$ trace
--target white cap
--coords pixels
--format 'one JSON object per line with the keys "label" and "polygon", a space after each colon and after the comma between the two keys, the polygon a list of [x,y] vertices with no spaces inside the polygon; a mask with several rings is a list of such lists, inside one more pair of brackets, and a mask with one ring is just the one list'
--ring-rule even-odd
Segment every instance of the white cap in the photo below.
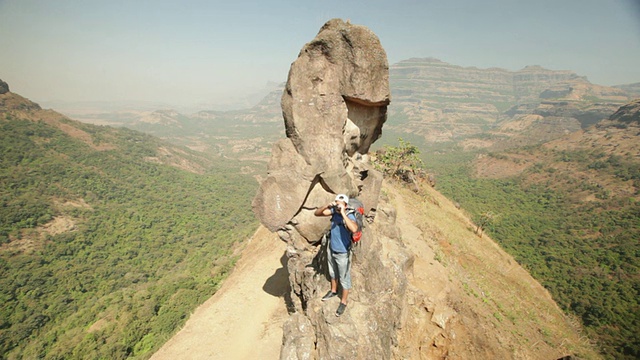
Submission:
{"label": "white cap", "polygon": [[348,204],[349,200],[348,196],[344,194],[338,194],[335,199],[337,201],[342,201]]}

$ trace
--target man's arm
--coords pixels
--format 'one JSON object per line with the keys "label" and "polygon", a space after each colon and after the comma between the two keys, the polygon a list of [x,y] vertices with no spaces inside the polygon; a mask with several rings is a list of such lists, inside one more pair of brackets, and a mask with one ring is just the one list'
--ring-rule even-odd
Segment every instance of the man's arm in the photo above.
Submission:
{"label": "man's arm", "polygon": [[334,203],[330,203],[330,204],[324,206],[316,209],[314,213],[315,216],[331,216],[332,214],[332,212],[330,208],[331,207],[335,205]]}

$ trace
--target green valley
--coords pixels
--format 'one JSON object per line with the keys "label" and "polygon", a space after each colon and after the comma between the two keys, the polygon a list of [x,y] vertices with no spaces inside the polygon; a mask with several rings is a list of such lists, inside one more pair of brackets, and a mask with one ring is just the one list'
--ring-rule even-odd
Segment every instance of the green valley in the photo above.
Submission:
{"label": "green valley", "polygon": [[[490,214],[491,221],[486,222],[486,231],[508,251],[546,287],[564,310],[579,317],[586,328],[590,338],[597,341],[603,354],[609,359],[636,358],[640,355],[640,245],[637,241],[640,237],[640,170],[633,138],[638,131],[637,125],[623,125],[614,121],[589,129],[569,140],[561,139],[551,143],[499,152],[464,152],[460,148],[446,152],[431,152],[423,158],[430,170],[437,174],[437,189],[467,210],[478,225]],[[618,154],[607,151],[606,143],[615,143]]]}
{"label": "green valley", "polygon": [[0,351],[2,358],[97,359],[146,358],[181,326],[194,308],[214,293],[234,263],[234,246],[251,235],[258,225],[249,207],[257,185],[254,178],[241,174],[237,164],[220,158],[206,158],[185,148],[177,147],[136,131],[83,124],[49,111],[40,110],[38,106],[14,94],[1,94],[0,121],[0,302]]}

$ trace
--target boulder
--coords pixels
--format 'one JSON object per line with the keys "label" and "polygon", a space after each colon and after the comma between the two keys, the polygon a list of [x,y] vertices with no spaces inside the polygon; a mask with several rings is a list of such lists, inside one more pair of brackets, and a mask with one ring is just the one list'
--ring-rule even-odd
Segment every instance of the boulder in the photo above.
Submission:
{"label": "boulder", "polygon": [[335,18],[324,25],[314,40],[304,46],[297,60],[292,64],[282,99],[282,107],[287,135],[306,162],[323,171],[326,185],[335,192],[356,193],[355,189],[345,176],[345,157],[358,153],[367,154],[370,144],[379,138],[383,124],[386,120],[386,108],[390,101],[388,74],[389,70],[386,54],[374,33],[362,26],[355,26]]}
{"label": "boulder", "polygon": [[10,91],[9,88],[8,84],[0,79],[0,94],[4,94]]}
{"label": "boulder", "polygon": [[314,175],[311,168],[297,152],[289,140],[284,139],[273,145],[271,161],[268,166],[266,179],[262,182],[252,203],[253,211],[257,214],[263,225],[273,232],[285,226],[289,221],[300,209],[314,180]]}

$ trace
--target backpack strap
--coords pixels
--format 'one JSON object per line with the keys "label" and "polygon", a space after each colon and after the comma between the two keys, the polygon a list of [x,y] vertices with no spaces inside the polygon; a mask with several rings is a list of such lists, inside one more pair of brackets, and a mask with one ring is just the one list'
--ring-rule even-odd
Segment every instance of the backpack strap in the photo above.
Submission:
{"label": "backpack strap", "polygon": [[[347,213],[346,211],[347,216],[351,214],[354,214],[354,217],[357,217],[356,212],[356,210],[351,208],[347,207]],[[343,224],[347,230],[349,230],[344,221],[343,220]],[[357,220],[352,220],[355,221],[357,224]]]}

